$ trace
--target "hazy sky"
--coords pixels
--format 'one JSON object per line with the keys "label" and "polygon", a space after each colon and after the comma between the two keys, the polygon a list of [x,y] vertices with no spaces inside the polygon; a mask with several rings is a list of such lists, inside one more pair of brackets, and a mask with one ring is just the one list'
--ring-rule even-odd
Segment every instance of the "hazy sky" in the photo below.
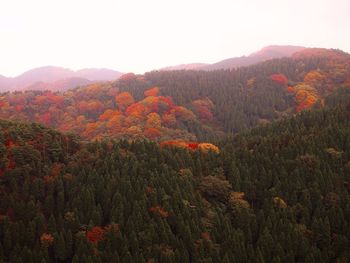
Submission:
{"label": "hazy sky", "polygon": [[0,75],[14,76],[34,67],[49,65],[61,66],[76,69],[88,67],[106,67],[125,72],[135,72],[140,73],[157,68],[184,63],[199,62],[213,63],[226,58],[249,54],[267,45],[276,44],[302,45],[312,47],[338,48],[350,53],[350,0],[344,0],[174,0],[12,0],[0,0]]}

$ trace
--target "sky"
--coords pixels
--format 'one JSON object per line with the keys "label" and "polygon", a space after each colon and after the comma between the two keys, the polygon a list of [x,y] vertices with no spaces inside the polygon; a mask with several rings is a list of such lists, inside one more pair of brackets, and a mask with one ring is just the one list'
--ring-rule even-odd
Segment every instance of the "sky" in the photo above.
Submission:
{"label": "sky", "polygon": [[228,58],[250,54],[268,45],[299,45],[310,47],[338,48],[350,53],[350,17],[348,13],[350,6],[350,0],[122,0],[0,0],[0,75],[12,77],[32,68],[51,65],[74,69],[89,68],[109,68],[123,72],[141,73],[155,69],[178,64],[199,62],[212,63]]}

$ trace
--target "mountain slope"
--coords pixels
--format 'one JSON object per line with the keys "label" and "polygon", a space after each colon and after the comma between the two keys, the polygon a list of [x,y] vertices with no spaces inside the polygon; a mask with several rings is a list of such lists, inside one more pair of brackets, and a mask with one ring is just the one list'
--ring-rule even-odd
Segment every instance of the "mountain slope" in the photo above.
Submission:
{"label": "mountain slope", "polygon": [[215,139],[223,134],[230,135],[263,124],[287,117],[305,110],[324,107],[324,98],[339,88],[350,86],[350,54],[335,50],[318,50],[316,55],[276,59],[263,62],[259,64],[232,70],[204,71],[165,71],[151,72],[144,75],[126,74],[116,81],[108,83],[96,83],[60,94],[52,92],[28,92],[4,94],[0,96],[0,117],[25,121],[36,121],[65,132],[76,132],[86,139],[111,137],[118,138],[147,138],[159,141],[165,141],[177,139],[202,142]]}
{"label": "mountain slope", "polygon": [[350,192],[350,89],[341,89],[326,99],[324,110],[304,112],[294,117],[250,131],[222,141],[220,152],[197,152],[175,147],[161,147],[150,141],[105,140],[100,142],[80,143],[72,136],[66,136],[36,124],[23,124],[0,120],[0,260],[6,262],[235,262],[348,262],[350,258],[350,228],[348,223]]}
{"label": "mountain slope", "polygon": [[90,68],[88,69],[82,69],[75,72],[75,77],[85,78],[86,79],[92,81],[106,81],[115,80],[119,78],[122,74],[122,73],[113,70],[107,69],[100,69]]}
{"label": "mountain slope", "polygon": [[281,46],[276,45],[270,46],[265,47],[259,51],[253,53],[248,56],[237,57],[233,58],[226,59],[213,64],[208,65],[200,68],[202,70],[210,70],[227,69],[231,69],[251,65],[268,60],[277,58],[288,57],[292,56],[295,53],[304,49],[306,47],[294,46]]}

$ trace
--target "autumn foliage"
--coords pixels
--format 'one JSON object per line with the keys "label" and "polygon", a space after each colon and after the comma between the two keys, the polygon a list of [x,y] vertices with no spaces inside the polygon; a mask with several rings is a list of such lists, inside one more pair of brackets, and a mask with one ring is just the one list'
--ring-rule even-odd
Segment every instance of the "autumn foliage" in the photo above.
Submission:
{"label": "autumn foliage", "polygon": [[168,212],[163,209],[162,207],[158,206],[153,206],[155,207],[151,207],[150,206],[149,211],[155,214],[157,214],[164,218],[167,218],[169,216]]}
{"label": "autumn foliage", "polygon": [[144,93],[145,97],[153,96],[155,96],[153,97],[158,96],[159,90],[159,88],[158,87],[155,87],[151,88],[145,91]]}
{"label": "autumn foliage", "polygon": [[165,141],[160,144],[161,147],[166,147],[164,146],[173,147],[186,148],[190,150],[199,150],[205,153],[207,153],[210,151],[212,151],[216,153],[219,153],[220,151],[218,147],[210,143],[205,143],[187,142],[182,140],[179,140],[175,141]]}
{"label": "autumn foliage", "polygon": [[[194,101],[196,107],[194,112],[184,106],[176,105],[170,96],[161,96],[159,87],[152,87],[145,89],[143,98],[136,101],[131,93],[124,91],[120,92],[118,87],[114,87],[109,84],[92,84],[85,87],[67,91],[63,93],[47,91],[28,91],[0,96],[0,118],[11,119],[16,118],[23,121],[34,121],[60,130],[64,132],[75,132],[85,139],[101,139],[109,137],[118,138],[147,138],[153,140],[161,141],[165,138],[169,139],[190,138],[194,136],[183,128],[187,123],[202,120],[212,120],[212,103],[207,99]],[[144,81],[134,74],[127,74],[120,80],[119,85],[143,85]],[[182,127],[180,134],[178,127]]]}
{"label": "autumn foliage", "polygon": [[53,238],[52,234],[48,233],[43,233],[40,237],[40,242],[42,247],[47,248],[49,247],[53,244],[54,240],[54,236]]}
{"label": "autumn foliage", "polygon": [[277,83],[281,85],[286,86],[288,84],[288,80],[286,76],[282,74],[274,74],[270,76],[271,80],[272,80]]}
{"label": "autumn foliage", "polygon": [[98,242],[103,240],[104,239],[105,231],[102,227],[98,226],[96,226],[92,228],[93,229],[89,231],[88,230],[86,234],[88,241],[94,244],[98,243]]}

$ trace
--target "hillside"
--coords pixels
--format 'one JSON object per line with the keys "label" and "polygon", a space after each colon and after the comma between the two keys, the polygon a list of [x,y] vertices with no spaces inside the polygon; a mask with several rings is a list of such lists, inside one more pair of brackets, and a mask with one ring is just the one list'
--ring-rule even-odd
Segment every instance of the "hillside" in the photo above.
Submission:
{"label": "hillside", "polygon": [[[15,90],[36,89],[40,90],[44,87],[54,90],[59,90],[62,86],[64,90],[73,87],[71,83],[78,84],[75,86],[85,85],[90,82],[115,80],[120,77],[122,73],[115,71],[107,69],[84,69],[77,71],[73,71],[69,69],[58,67],[51,66],[47,66],[29,70],[20,75],[13,78],[9,78],[1,76],[0,79],[0,92]],[[68,83],[65,85],[63,84]]]}
{"label": "hillside", "polygon": [[0,189],[0,260],[7,262],[229,262],[345,262],[350,258],[349,249],[350,229],[348,225],[350,192],[350,121],[350,88],[338,90],[325,99],[325,107],[320,110],[303,112],[294,117],[241,134],[220,143],[220,153],[192,151],[177,147],[159,147],[156,143],[148,141],[105,140],[101,142],[81,143],[73,136],[66,136],[36,124],[23,124],[0,120],[0,156],[1,160]]}
{"label": "hillside", "polygon": [[180,71],[155,71],[142,75],[126,74],[113,83],[94,84],[61,93],[42,91],[29,91],[0,94],[0,118],[30,122],[35,121],[65,132],[74,132],[86,139],[99,139],[107,137],[120,138],[147,138],[159,141],[163,141],[180,139],[190,141],[213,141],[225,134],[232,134],[298,113],[304,110],[323,107],[325,97],[339,88],[350,85],[350,55],[338,50],[311,49],[300,52],[296,57],[271,60],[247,67],[231,70],[220,70],[211,72],[186,70]]}

